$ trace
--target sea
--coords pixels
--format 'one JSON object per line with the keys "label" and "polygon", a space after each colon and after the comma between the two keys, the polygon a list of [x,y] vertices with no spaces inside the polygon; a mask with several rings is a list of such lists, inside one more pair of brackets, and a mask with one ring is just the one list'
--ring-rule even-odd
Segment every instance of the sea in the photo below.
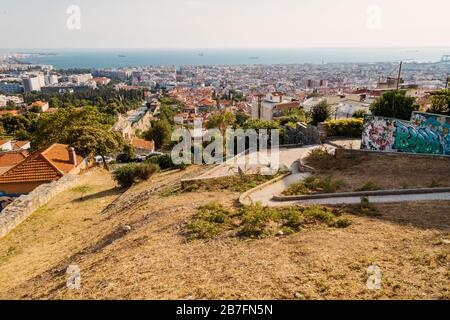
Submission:
{"label": "sea", "polygon": [[191,65],[195,66],[210,65],[242,65],[259,64],[263,65],[286,64],[303,64],[308,63],[313,64],[336,63],[374,63],[403,61],[408,62],[439,62],[444,55],[450,55],[450,47],[430,48],[315,48],[293,49],[38,49],[34,50],[14,49],[2,49],[0,52],[19,53],[34,53],[30,56],[21,61],[39,64],[50,64],[59,69],[80,68],[104,68],[154,66],[176,66]]}

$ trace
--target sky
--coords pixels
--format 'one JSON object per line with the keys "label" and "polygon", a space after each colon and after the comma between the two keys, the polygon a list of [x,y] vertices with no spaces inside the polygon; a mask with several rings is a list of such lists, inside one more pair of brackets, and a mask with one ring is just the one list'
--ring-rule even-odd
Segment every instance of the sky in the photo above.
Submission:
{"label": "sky", "polygon": [[0,48],[19,48],[28,49],[51,48],[240,48],[367,47],[450,47],[450,24],[448,20],[450,1],[446,0],[239,0],[9,0],[0,0]]}

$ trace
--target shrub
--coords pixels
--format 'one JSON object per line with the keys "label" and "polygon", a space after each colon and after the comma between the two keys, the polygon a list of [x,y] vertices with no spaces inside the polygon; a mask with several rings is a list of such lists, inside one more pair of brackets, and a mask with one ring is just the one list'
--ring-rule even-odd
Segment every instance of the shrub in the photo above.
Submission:
{"label": "shrub", "polygon": [[352,118],[354,119],[333,120],[325,123],[325,128],[328,136],[351,137],[360,137],[362,136],[364,120],[359,118]]}
{"label": "shrub", "polygon": [[157,164],[160,168],[161,170],[174,169],[178,169],[185,170],[187,166],[186,164],[176,165],[174,164],[170,155],[164,154],[165,155],[155,156],[150,158],[146,160],[146,163]]}
{"label": "shrub", "polygon": [[375,183],[371,181],[368,181],[366,184],[356,191],[374,191],[381,190],[381,187],[380,187]]}
{"label": "shrub", "polygon": [[433,179],[430,185],[430,188],[437,188],[442,187],[442,184],[437,180]]}
{"label": "shrub", "polygon": [[131,164],[121,167],[117,169],[113,172],[114,179],[118,182],[120,186],[126,188],[131,187],[135,183],[142,182],[140,181],[148,180],[154,173],[158,171],[159,167],[154,164],[149,164],[143,163],[145,164]]}
{"label": "shrub", "polygon": [[267,236],[271,233],[268,228],[271,221],[276,220],[276,211],[268,207],[264,207],[258,204],[251,206],[246,206],[241,209],[242,220],[242,224],[241,235],[249,237],[263,238]]}
{"label": "shrub", "polygon": [[303,195],[327,193],[336,193],[345,183],[341,180],[337,180],[330,177],[323,178],[318,176],[310,176],[302,181],[292,184],[288,189],[283,192],[283,195],[291,196],[296,195]]}
{"label": "shrub", "polygon": [[369,113],[364,109],[358,109],[360,110],[356,110],[352,115],[353,118],[364,118],[365,115]]}
{"label": "shrub", "polygon": [[305,227],[309,225],[317,225],[324,224],[329,227],[336,228],[345,228],[351,224],[350,220],[341,217],[342,214],[340,209],[332,209],[327,207],[317,206],[300,207],[299,206],[276,208],[265,207],[260,204],[245,206],[237,210],[229,210],[225,208],[217,202],[213,202],[199,208],[193,218],[192,222],[188,224],[186,228],[190,239],[206,239],[215,237],[225,231],[236,231],[235,235],[259,239],[276,234],[283,235],[287,235],[299,232]]}
{"label": "shrub", "polygon": [[190,235],[190,239],[205,239],[212,238],[218,235],[222,231],[220,227],[215,223],[210,222],[206,221],[196,221],[187,225],[187,229],[189,230]]}
{"label": "shrub", "polygon": [[357,210],[359,214],[371,217],[381,216],[380,210],[370,203],[369,198],[365,197],[362,197],[359,205],[357,208]]}
{"label": "shrub", "polygon": [[341,219],[337,219],[333,224],[334,227],[337,228],[346,228],[352,224],[352,223],[349,219],[345,218],[339,218]]}
{"label": "shrub", "polygon": [[312,120],[311,121],[312,125],[316,125],[329,119],[331,115],[331,108],[327,101],[325,100],[324,100],[312,108],[310,115]]}
{"label": "shrub", "polygon": [[224,208],[220,203],[216,202],[212,202],[204,206],[199,207],[193,217],[193,221],[187,225],[187,229],[189,234],[189,239],[206,239],[214,237],[219,234],[228,227],[231,219],[236,213]]}

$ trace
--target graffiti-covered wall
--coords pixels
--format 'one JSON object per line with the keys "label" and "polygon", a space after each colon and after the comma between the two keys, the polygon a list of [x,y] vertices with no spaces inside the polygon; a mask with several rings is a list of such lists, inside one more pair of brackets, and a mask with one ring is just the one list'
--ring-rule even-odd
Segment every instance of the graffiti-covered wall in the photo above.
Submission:
{"label": "graffiti-covered wall", "polygon": [[410,122],[401,120],[372,116],[366,116],[363,130],[362,143],[362,149],[366,150],[392,152],[400,152],[445,155],[450,155],[450,117],[424,113],[414,112]]}

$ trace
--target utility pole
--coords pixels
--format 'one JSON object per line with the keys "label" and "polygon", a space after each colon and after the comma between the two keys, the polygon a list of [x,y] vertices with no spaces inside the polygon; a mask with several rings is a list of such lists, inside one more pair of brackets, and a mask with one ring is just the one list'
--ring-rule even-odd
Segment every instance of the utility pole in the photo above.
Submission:
{"label": "utility pole", "polygon": [[400,84],[401,75],[402,67],[403,62],[401,60],[398,73],[397,84],[397,91],[399,90]]}
{"label": "utility pole", "polygon": [[445,86],[446,91],[448,89],[448,85],[450,81],[450,78],[448,74],[447,74]]}

